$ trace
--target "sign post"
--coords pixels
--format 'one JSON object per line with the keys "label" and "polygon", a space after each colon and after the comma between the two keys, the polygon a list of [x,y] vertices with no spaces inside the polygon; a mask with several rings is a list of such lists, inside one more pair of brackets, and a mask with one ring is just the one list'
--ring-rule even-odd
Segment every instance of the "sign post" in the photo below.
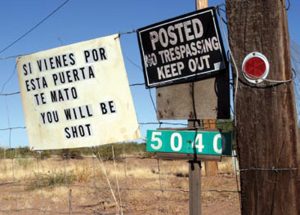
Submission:
{"label": "sign post", "polygon": [[[157,119],[188,119],[188,129],[194,130],[198,127],[194,124],[201,119],[230,119],[229,76],[224,48],[221,40],[221,36],[218,28],[215,8],[207,8],[145,27],[138,30],[138,36],[146,86],[148,88],[157,86]],[[194,155],[189,159],[190,191],[190,215],[201,215],[201,162],[198,158],[197,146],[195,138],[199,137],[197,132],[192,139],[183,143],[184,139],[188,139],[181,133],[176,132],[169,135],[159,131],[151,132],[149,147],[154,150],[161,151],[159,157],[164,150],[166,154],[170,154],[170,158],[182,153],[190,153],[186,155]],[[196,0],[197,9],[207,7],[208,0]],[[167,135],[169,140],[169,145],[164,143],[163,139],[159,139]],[[182,145],[186,147],[190,146],[191,152]],[[186,82],[193,82],[187,85]],[[197,143],[202,143],[199,139]],[[198,144],[201,149],[202,144]]]}
{"label": "sign post", "polygon": [[[157,87],[157,118],[162,120],[193,119],[197,115],[198,119],[226,119],[230,118],[230,109],[229,74],[227,68],[226,56],[222,42],[216,14],[215,8],[208,8],[147,26],[138,30],[138,37],[145,79],[146,87]],[[203,1],[197,1],[197,6],[202,6],[207,4],[207,0]],[[197,92],[192,99],[191,92],[194,88]],[[193,85],[186,82],[193,82]]]}
{"label": "sign post", "polygon": [[[175,154],[190,155],[189,166],[189,201],[190,215],[197,215],[201,214],[201,156],[206,155],[219,158],[224,155],[231,156],[232,132],[209,131],[181,130],[147,130],[147,137],[146,150],[149,152],[155,152],[169,155],[168,153],[172,153],[173,158]],[[195,127],[194,125],[190,125],[190,127]],[[197,158],[200,157],[200,160]]]}

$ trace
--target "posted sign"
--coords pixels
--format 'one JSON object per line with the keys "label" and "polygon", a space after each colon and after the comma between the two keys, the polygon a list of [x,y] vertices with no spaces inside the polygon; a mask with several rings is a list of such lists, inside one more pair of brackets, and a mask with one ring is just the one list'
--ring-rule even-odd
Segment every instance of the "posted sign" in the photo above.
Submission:
{"label": "posted sign", "polygon": [[119,40],[117,34],[105,37],[48,50],[21,57],[17,60],[19,81],[27,130],[31,148],[36,150],[85,147],[130,140],[135,139],[140,137],[138,124],[123,61]]}
{"label": "posted sign", "polygon": [[138,30],[138,37],[144,72],[146,87],[157,87],[185,81],[194,81],[213,74],[221,70],[227,69],[224,56],[224,49],[222,43],[214,8],[207,9],[198,11],[145,27]]}

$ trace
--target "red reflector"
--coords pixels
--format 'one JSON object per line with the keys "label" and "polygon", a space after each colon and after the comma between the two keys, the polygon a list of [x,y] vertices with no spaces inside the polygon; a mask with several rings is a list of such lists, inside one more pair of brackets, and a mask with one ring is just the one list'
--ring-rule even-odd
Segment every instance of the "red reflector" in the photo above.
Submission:
{"label": "red reflector", "polygon": [[265,80],[269,73],[270,66],[268,60],[262,53],[256,52],[250,52],[244,59],[242,65],[242,73],[247,81],[251,83],[256,84],[260,83]]}
{"label": "red reflector", "polygon": [[255,78],[261,78],[264,74],[266,70],[266,65],[264,61],[261,58],[257,57],[253,57],[249,59],[245,62],[244,68],[244,72],[250,77]]}

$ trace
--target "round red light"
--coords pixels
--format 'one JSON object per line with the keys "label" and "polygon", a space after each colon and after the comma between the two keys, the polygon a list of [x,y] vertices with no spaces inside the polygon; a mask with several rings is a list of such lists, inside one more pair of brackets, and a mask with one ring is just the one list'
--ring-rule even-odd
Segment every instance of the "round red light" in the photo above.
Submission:
{"label": "round red light", "polygon": [[264,61],[261,58],[257,57],[253,57],[251,58],[245,62],[244,68],[244,72],[251,78],[255,78],[259,79],[259,78],[263,77],[264,74],[266,70],[266,65]]}
{"label": "round red light", "polygon": [[256,83],[255,84],[262,82],[268,75],[269,71],[269,63],[266,57],[262,54],[258,52],[252,52],[246,56],[243,62],[242,67],[243,74],[246,80],[252,83]]}

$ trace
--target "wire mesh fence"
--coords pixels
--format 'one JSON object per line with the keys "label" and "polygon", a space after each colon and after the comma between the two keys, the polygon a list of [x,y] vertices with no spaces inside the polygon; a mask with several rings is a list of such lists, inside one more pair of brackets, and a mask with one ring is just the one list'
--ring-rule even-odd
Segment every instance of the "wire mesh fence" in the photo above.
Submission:
{"label": "wire mesh fence", "polygon": [[[14,117],[10,112],[11,103],[5,99],[20,95],[20,92],[5,92],[1,91],[0,96],[6,109],[4,117],[7,122],[7,126],[0,128],[1,134],[7,145],[0,144],[0,193],[0,214],[152,214],[187,214],[189,193],[188,184],[188,163],[184,161],[160,161],[154,158],[143,149],[133,149],[134,153],[128,149],[130,145],[123,144],[122,148],[117,147],[112,150],[111,146],[93,149],[89,149],[50,151],[31,151],[27,148],[15,148],[14,138],[20,132],[26,132],[26,127],[22,125],[13,125]],[[226,170],[226,164],[221,170],[218,177],[203,179],[203,198],[208,206],[215,202],[222,201],[229,197],[231,204],[235,205],[234,213],[239,214],[239,205],[235,174],[233,170]],[[232,121],[196,120],[197,129],[214,129],[218,128],[223,130],[232,129]],[[154,121],[139,122],[140,127],[155,126],[161,128],[179,127],[184,129],[188,126],[187,122],[177,121]],[[156,113],[155,101],[149,89],[149,98]],[[132,88],[143,84],[143,83],[130,84]],[[227,186],[222,185],[224,177],[228,182]],[[232,162],[227,160],[228,164],[232,167]],[[230,209],[228,213],[233,214]]]}
{"label": "wire mesh fence", "polygon": [[[171,161],[157,160],[150,155],[140,151],[129,154],[115,152],[113,157],[106,156],[104,151],[84,155],[80,157],[65,157],[61,154],[52,154],[48,156],[42,156],[42,154],[29,155],[19,149],[1,150],[2,155],[0,161],[0,214],[188,214],[189,185],[188,180],[188,163],[184,161]],[[204,175],[202,182],[203,189],[202,200],[208,207],[213,204],[225,202],[234,206],[236,213],[232,214],[239,214],[239,193],[237,189],[231,158],[224,158],[223,162],[219,163],[219,174],[213,177]]]}
{"label": "wire mesh fence", "polygon": [[297,112],[298,120],[298,128],[300,124],[299,114],[300,116],[300,45],[293,41],[291,41],[291,54],[292,68],[293,70],[295,91]]}
{"label": "wire mesh fence", "polygon": [[[9,111],[13,103],[8,100],[12,97],[19,96],[20,92],[16,90],[7,91],[6,86],[16,74],[16,67],[2,85],[0,94],[2,110],[1,120],[7,121],[7,126],[0,128],[1,136],[0,149],[0,214],[132,214],[188,214],[189,186],[188,163],[184,161],[167,161],[155,159],[152,154],[146,153],[144,149],[128,151],[129,145],[112,149],[110,145],[104,150],[92,149],[71,150],[33,152],[26,148],[13,148],[13,138],[21,131],[26,132],[26,127],[22,125],[15,125]],[[227,158],[222,158],[222,162],[218,162],[218,176],[206,176],[203,168],[202,189],[203,214],[240,214],[239,186],[237,164],[235,156]],[[292,41],[291,50],[297,108],[299,117],[300,75],[300,50],[299,45]],[[233,130],[233,125],[231,121],[200,120],[196,123],[199,129],[210,129]],[[140,127],[154,126],[161,127],[187,127],[187,122],[154,121],[139,122]],[[155,102],[150,89],[148,103],[152,104],[154,114],[156,111]],[[131,83],[132,91],[137,91],[145,83]],[[126,59],[131,65],[141,69],[139,65],[126,56]],[[14,59],[16,56],[0,58],[0,60]]]}

